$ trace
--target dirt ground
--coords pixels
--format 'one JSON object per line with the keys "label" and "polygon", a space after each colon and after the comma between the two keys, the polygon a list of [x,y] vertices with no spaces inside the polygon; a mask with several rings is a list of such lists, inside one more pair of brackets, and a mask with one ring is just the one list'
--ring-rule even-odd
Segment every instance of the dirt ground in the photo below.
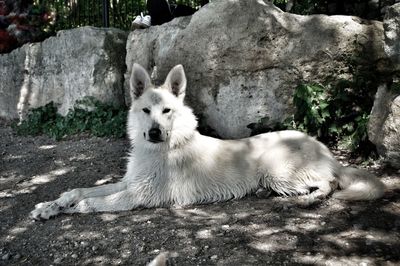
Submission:
{"label": "dirt ground", "polygon": [[[2,122],[0,128],[0,265],[145,265],[160,252],[169,251],[168,265],[400,265],[400,172],[383,167],[380,163],[372,162],[369,167],[387,184],[388,190],[383,199],[372,202],[351,203],[328,199],[320,204],[306,208],[296,204],[296,200],[274,196],[267,198],[249,196],[244,199],[215,204],[196,206],[184,209],[163,208],[155,209],[144,209],[115,213],[62,215],[45,222],[33,222],[28,215],[36,203],[55,199],[60,193],[72,188],[90,186],[115,181],[123,176],[129,144],[126,140],[116,140],[83,136],[78,136],[58,142],[44,136],[34,137],[17,137],[10,128]],[[346,156],[341,152],[336,152],[340,160],[346,161]]]}

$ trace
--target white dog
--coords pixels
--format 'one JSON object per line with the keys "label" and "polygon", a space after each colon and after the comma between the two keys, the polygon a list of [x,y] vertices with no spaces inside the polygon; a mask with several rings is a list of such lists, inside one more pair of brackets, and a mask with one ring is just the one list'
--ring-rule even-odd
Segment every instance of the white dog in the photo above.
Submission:
{"label": "white dog", "polygon": [[224,201],[234,198],[240,198],[261,188],[272,190],[284,196],[302,195],[311,201],[325,197],[339,186],[341,190],[334,192],[332,197],[348,200],[370,200],[380,198],[384,192],[384,185],[373,175],[363,170],[342,167],[325,146],[313,138],[297,131],[282,131],[263,134],[239,140],[221,140],[202,135],[196,130],[197,122],[192,110],[184,104],[186,79],[182,65],[175,66],[169,73],[164,84],[159,87],[153,86],[146,70],[134,63],[130,80],[132,103],[128,118],[128,133],[133,147],[129,157],[126,176],[119,182],[90,188],[80,188],[64,193],[54,201],[37,204],[31,215],[35,219],[47,219],[60,213],[107,212],[129,210],[139,207],[153,207],[171,205],[185,206],[194,204]]}

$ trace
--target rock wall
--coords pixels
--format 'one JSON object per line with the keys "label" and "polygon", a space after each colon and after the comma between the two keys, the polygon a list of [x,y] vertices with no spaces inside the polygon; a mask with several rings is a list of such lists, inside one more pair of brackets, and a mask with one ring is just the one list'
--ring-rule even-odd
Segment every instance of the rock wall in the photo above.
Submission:
{"label": "rock wall", "polygon": [[391,69],[393,78],[381,86],[380,86],[376,95],[373,108],[371,112],[368,128],[369,139],[376,145],[378,153],[382,156],[387,163],[395,168],[400,169],[400,2],[388,8],[387,12],[384,19],[385,38],[384,43],[385,52],[391,61],[392,65]]}
{"label": "rock wall", "polygon": [[92,27],[83,27],[72,30],[60,31],[56,37],[52,37],[41,43],[28,44],[8,54],[0,55],[0,117],[11,119],[25,116],[26,112],[31,108],[42,106],[52,101],[58,105],[60,114],[66,114],[69,109],[73,107],[75,101],[87,96],[92,96],[102,101],[117,104],[124,104],[123,76],[126,69],[124,63],[126,52],[125,48],[127,36],[126,32],[115,29],[100,29]]}
{"label": "rock wall", "polygon": [[212,2],[202,8],[191,17],[174,19],[171,23],[131,32],[128,38],[126,63],[128,68],[125,78],[129,76],[133,62],[140,63],[152,73],[157,83],[162,82],[170,68],[177,64],[183,64],[188,77],[187,101],[194,109],[197,114],[201,114],[209,125],[221,136],[227,138],[245,137],[250,134],[249,124],[261,122],[271,126],[282,121],[293,113],[292,97],[295,87],[301,83],[343,79],[350,79],[352,75],[348,61],[353,56],[364,57],[366,63],[382,66],[386,58],[383,47],[383,28],[380,22],[362,20],[356,17],[315,15],[311,16],[303,16],[286,13],[266,1],[251,0],[247,1],[226,0]]}
{"label": "rock wall", "polygon": [[393,63],[395,69],[400,71],[400,3],[399,3],[392,6],[388,7],[386,14],[384,18],[384,48],[385,52],[389,57]]}
{"label": "rock wall", "polygon": [[370,140],[376,145],[378,153],[381,155],[388,164],[396,168],[400,169],[400,82],[396,88],[385,85],[380,86],[376,95],[374,105],[370,117],[368,131]]}

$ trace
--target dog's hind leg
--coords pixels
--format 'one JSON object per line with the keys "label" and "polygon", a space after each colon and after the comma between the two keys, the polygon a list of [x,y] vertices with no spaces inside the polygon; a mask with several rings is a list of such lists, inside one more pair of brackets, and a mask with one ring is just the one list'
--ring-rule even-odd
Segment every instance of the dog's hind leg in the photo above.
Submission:
{"label": "dog's hind leg", "polygon": [[117,193],[126,189],[126,182],[117,182],[119,183],[107,184],[105,185],[87,188],[80,188],[74,189],[70,191],[62,193],[60,197],[54,201],[48,202],[43,202],[36,205],[34,210],[30,214],[32,218],[36,220],[43,219],[47,219],[73,207],[86,198],[101,197]]}
{"label": "dog's hind leg", "polygon": [[299,196],[298,199],[299,199],[299,203],[305,206],[308,206],[318,202],[326,197],[330,194],[338,187],[338,183],[336,179],[332,180],[326,179],[327,180],[323,180],[313,183],[315,184],[312,184],[311,188],[315,188],[315,190],[308,194]]}

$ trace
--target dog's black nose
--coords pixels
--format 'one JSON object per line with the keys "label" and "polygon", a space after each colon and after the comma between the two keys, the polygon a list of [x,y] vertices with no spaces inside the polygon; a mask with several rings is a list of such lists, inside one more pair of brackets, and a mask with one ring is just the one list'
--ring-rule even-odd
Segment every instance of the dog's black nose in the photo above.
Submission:
{"label": "dog's black nose", "polygon": [[157,141],[157,142],[161,141],[161,130],[157,128],[151,128],[148,133],[149,135],[150,140],[153,141]]}

